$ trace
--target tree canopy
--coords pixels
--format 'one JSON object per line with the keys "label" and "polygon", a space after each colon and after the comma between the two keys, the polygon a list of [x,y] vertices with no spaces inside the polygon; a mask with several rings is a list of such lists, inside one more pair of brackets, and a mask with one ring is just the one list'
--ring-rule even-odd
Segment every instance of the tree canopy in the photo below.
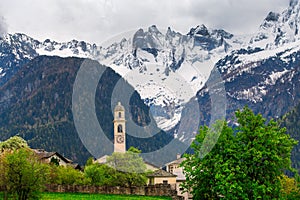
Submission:
{"label": "tree canopy", "polygon": [[10,151],[22,148],[28,148],[28,145],[26,141],[22,138],[18,136],[14,136],[12,137],[11,137],[5,141],[1,142],[0,143],[0,152],[4,152],[6,150],[12,150]]}
{"label": "tree canopy", "polygon": [[4,186],[6,194],[10,194],[15,198],[21,200],[25,200],[31,198],[36,198],[44,187],[47,180],[48,169],[47,165],[40,162],[33,151],[28,148],[21,148],[10,152],[6,152],[1,155],[0,168],[1,169],[0,174],[1,178],[0,185]]}
{"label": "tree canopy", "polygon": [[140,156],[141,151],[131,146],[126,153],[121,153],[115,152],[107,158],[107,164],[99,164],[97,163],[91,164],[89,160],[84,172],[85,176],[92,185],[120,186],[140,186],[146,184],[147,179],[145,174],[146,172],[146,166],[143,160]]}
{"label": "tree canopy", "polygon": [[118,171],[132,173],[145,173],[146,170],[146,166],[143,160],[140,156],[141,151],[133,147],[130,147],[127,152],[123,153],[115,152],[110,156],[107,159],[107,164],[112,167],[116,169]]}
{"label": "tree canopy", "polygon": [[[191,155],[185,155],[186,159],[182,164],[186,177],[186,182],[181,186],[186,190],[190,190],[196,199],[268,199],[281,198],[281,189],[282,191],[281,177],[285,170],[292,170],[290,157],[292,148],[297,142],[289,136],[284,128],[280,128],[278,124],[271,119],[268,123],[260,114],[256,115],[247,107],[236,112],[236,120],[237,126],[233,128],[228,126],[227,122],[221,121],[216,122],[210,129],[206,126],[201,127],[198,135],[192,144],[195,154]],[[219,136],[217,143],[211,148],[210,152],[203,157],[203,144],[214,144],[214,140],[211,136],[215,130],[219,130],[220,133],[215,135]],[[207,137],[212,143],[207,142]],[[220,129],[216,129],[216,127],[223,127]]]}

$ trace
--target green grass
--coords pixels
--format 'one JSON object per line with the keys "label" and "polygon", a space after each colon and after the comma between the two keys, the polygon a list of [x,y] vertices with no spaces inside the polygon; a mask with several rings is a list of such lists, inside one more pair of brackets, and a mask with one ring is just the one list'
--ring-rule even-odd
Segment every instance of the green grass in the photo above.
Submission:
{"label": "green grass", "polygon": [[153,197],[145,196],[125,195],[116,195],[96,194],[76,193],[43,193],[42,198],[42,200],[109,200],[113,199],[118,200],[138,200],[142,199],[149,200],[171,200],[171,198],[169,197]]}
{"label": "green grass", "polygon": [[[42,197],[41,200],[112,200],[110,199],[117,200],[141,200],[139,199],[148,200],[171,200],[171,197],[162,197],[154,196],[156,197],[149,196],[129,195],[115,195],[101,194],[97,194],[77,193],[42,193]],[[0,192],[0,199],[3,199],[4,197],[4,193],[2,192]],[[13,199],[11,198],[9,198],[9,200]]]}

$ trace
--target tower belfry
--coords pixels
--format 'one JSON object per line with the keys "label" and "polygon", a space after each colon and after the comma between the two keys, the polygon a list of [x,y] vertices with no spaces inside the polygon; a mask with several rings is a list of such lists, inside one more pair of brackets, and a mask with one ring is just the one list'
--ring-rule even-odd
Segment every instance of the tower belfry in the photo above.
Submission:
{"label": "tower belfry", "polygon": [[125,110],[123,106],[122,106],[120,102],[119,101],[114,110],[114,148],[114,152],[118,152],[125,153],[126,151],[126,136],[125,121],[126,123],[125,116]]}

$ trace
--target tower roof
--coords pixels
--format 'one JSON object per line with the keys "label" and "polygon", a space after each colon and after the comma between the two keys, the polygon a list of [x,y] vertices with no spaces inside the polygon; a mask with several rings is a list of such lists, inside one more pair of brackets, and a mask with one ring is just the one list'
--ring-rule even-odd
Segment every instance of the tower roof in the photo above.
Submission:
{"label": "tower roof", "polygon": [[114,110],[115,112],[120,111],[125,111],[124,107],[121,105],[121,101],[120,103],[119,101]]}

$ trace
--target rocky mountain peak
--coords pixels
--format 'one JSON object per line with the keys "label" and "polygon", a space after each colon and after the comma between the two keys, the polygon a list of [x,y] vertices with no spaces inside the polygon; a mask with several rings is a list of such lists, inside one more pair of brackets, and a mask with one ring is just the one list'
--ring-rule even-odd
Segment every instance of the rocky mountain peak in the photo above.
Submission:
{"label": "rocky mountain peak", "polygon": [[290,0],[289,7],[294,7],[298,5],[299,5],[299,0]]}
{"label": "rocky mountain peak", "polygon": [[208,28],[203,24],[201,25],[196,26],[198,27],[193,28],[192,27],[187,35],[193,36],[198,35],[205,36],[209,36],[210,34]]}
{"label": "rocky mountain peak", "polygon": [[161,33],[156,26],[157,25],[153,25],[148,28],[148,32],[152,34],[161,34]]}
{"label": "rocky mountain peak", "polygon": [[279,18],[280,14],[279,13],[271,12],[273,11],[269,12],[269,13],[265,19],[265,21],[270,22],[277,22]]}
{"label": "rocky mountain peak", "polygon": [[290,0],[289,7],[279,14],[280,13],[270,12],[264,20],[259,29],[258,33],[252,38],[250,42],[253,46],[263,48],[272,49],[284,45],[288,43],[294,42],[300,39],[299,33],[300,21],[300,0]]}

